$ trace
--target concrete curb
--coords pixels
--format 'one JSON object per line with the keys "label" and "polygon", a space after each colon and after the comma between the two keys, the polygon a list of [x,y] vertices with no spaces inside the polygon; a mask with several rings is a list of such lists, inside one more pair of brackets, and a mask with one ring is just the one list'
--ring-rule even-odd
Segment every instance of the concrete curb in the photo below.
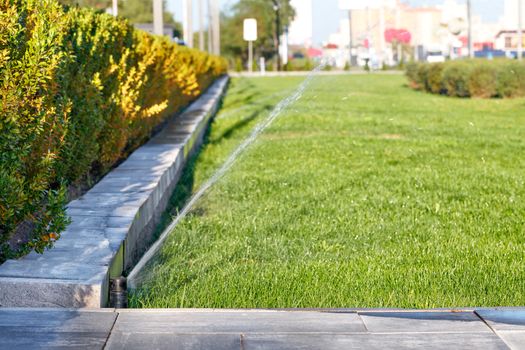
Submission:
{"label": "concrete curb", "polygon": [[187,108],[184,113],[170,121],[161,131],[146,144],[138,149],[118,167],[112,171],[82,197],[69,203],[66,211],[73,221],[53,248],[41,255],[34,252],[19,260],[9,260],[0,266],[0,307],[80,307],[99,308],[107,305],[109,279],[120,275],[136,263],[151,242],[154,229],[164,211],[188,159],[200,146],[209,122],[216,112],[229,78],[224,77],[219,79],[196,101]]}

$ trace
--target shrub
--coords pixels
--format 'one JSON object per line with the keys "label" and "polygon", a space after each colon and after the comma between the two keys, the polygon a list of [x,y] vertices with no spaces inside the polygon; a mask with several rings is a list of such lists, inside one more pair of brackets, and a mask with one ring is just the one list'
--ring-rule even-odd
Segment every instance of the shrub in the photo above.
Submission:
{"label": "shrub", "polygon": [[438,94],[444,92],[443,77],[443,73],[444,65],[440,63],[435,64],[431,65],[427,68],[426,79],[426,90],[432,93]]}
{"label": "shrub", "polygon": [[451,62],[444,67],[443,72],[443,86],[449,96],[460,97],[468,97],[470,96],[468,88],[468,84],[471,70],[468,62],[458,61],[454,61],[456,62]]}
{"label": "shrub", "polygon": [[412,63],[407,66],[406,73],[410,87],[419,90],[424,89],[429,92],[437,94],[444,94],[457,97],[477,97],[481,98],[502,97],[518,97],[525,96],[525,64],[510,60],[475,60],[450,61],[445,63]]}
{"label": "shrub", "polygon": [[471,97],[485,98],[489,98],[497,96],[497,86],[496,81],[498,69],[494,67],[488,61],[483,63],[479,63],[473,66],[469,79],[468,84],[468,89]]}
{"label": "shrub", "polygon": [[501,69],[497,72],[496,85],[497,95],[501,97],[507,97],[511,98],[516,97],[525,97],[525,64],[517,62],[510,62],[505,69]]}
{"label": "shrub", "polygon": [[407,64],[406,75],[409,81],[409,86],[414,89],[419,90],[427,90],[427,85],[428,71],[429,65],[417,63],[416,62],[412,62]]}
{"label": "shrub", "polygon": [[154,127],[194,99],[219,76],[225,73],[226,65],[223,59],[173,44],[164,38],[154,37],[134,29],[127,21],[87,9],[64,8],[54,0],[0,0],[0,261],[34,250],[41,252],[55,241],[67,224],[64,208],[67,186],[81,184],[89,174],[100,176],[149,137]]}

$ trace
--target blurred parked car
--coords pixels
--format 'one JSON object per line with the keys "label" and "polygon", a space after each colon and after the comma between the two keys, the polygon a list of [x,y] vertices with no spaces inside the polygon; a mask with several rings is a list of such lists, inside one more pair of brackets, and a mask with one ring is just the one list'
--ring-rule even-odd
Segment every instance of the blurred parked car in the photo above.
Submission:
{"label": "blurred parked car", "polygon": [[432,63],[440,63],[445,62],[445,56],[444,56],[442,51],[428,51],[427,54],[427,62]]}

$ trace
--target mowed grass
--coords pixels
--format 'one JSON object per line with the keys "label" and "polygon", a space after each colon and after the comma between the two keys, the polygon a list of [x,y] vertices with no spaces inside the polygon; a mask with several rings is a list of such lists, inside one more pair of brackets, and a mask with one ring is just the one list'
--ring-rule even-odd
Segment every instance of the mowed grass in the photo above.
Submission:
{"label": "mowed grass", "polygon": [[[190,216],[174,230],[159,254],[146,269],[142,287],[131,295],[130,302],[133,307],[279,308],[310,307],[333,308],[381,307],[426,308],[473,306],[525,305],[525,100],[468,100],[429,95],[407,89],[402,75],[316,76],[300,100],[285,111],[197,206]],[[295,89],[303,78],[241,78],[233,80],[222,109],[212,126],[207,144],[185,175],[185,183],[196,189],[221,163],[254,126],[277,102]],[[174,198],[180,198],[183,191],[180,187]]]}

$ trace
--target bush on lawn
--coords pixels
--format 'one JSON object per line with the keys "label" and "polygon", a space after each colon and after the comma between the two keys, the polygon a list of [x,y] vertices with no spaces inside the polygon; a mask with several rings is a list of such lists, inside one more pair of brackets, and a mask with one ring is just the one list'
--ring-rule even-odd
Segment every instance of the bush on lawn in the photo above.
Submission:
{"label": "bush on lawn", "polygon": [[41,252],[53,244],[67,224],[64,208],[68,186],[83,184],[90,175],[100,176],[149,137],[153,128],[194,99],[219,76],[225,73],[226,63],[220,58],[172,44],[168,39],[155,37],[134,29],[127,21],[86,9],[61,7],[55,0],[0,0],[0,261],[35,250]]}
{"label": "bush on lawn", "polygon": [[509,97],[509,98],[525,96],[525,64],[518,62],[514,61],[508,64],[508,69],[500,69],[497,74],[496,82],[497,86],[497,95],[501,97]]}
{"label": "bush on lawn", "polygon": [[497,97],[525,97],[525,64],[510,60],[474,60],[449,61],[445,63],[412,63],[407,67],[406,75],[412,88],[438,94],[445,94],[449,96],[486,98]]}
{"label": "bush on lawn", "polygon": [[443,83],[442,76],[444,68],[444,65],[440,63],[435,64],[431,65],[427,68],[426,79],[426,90],[432,93],[438,94],[443,92],[444,88]]}
{"label": "bush on lawn", "polygon": [[468,84],[471,72],[471,62],[461,61],[453,61],[445,65],[442,75],[444,90],[449,96],[458,97],[469,97],[470,95],[468,88]]}

